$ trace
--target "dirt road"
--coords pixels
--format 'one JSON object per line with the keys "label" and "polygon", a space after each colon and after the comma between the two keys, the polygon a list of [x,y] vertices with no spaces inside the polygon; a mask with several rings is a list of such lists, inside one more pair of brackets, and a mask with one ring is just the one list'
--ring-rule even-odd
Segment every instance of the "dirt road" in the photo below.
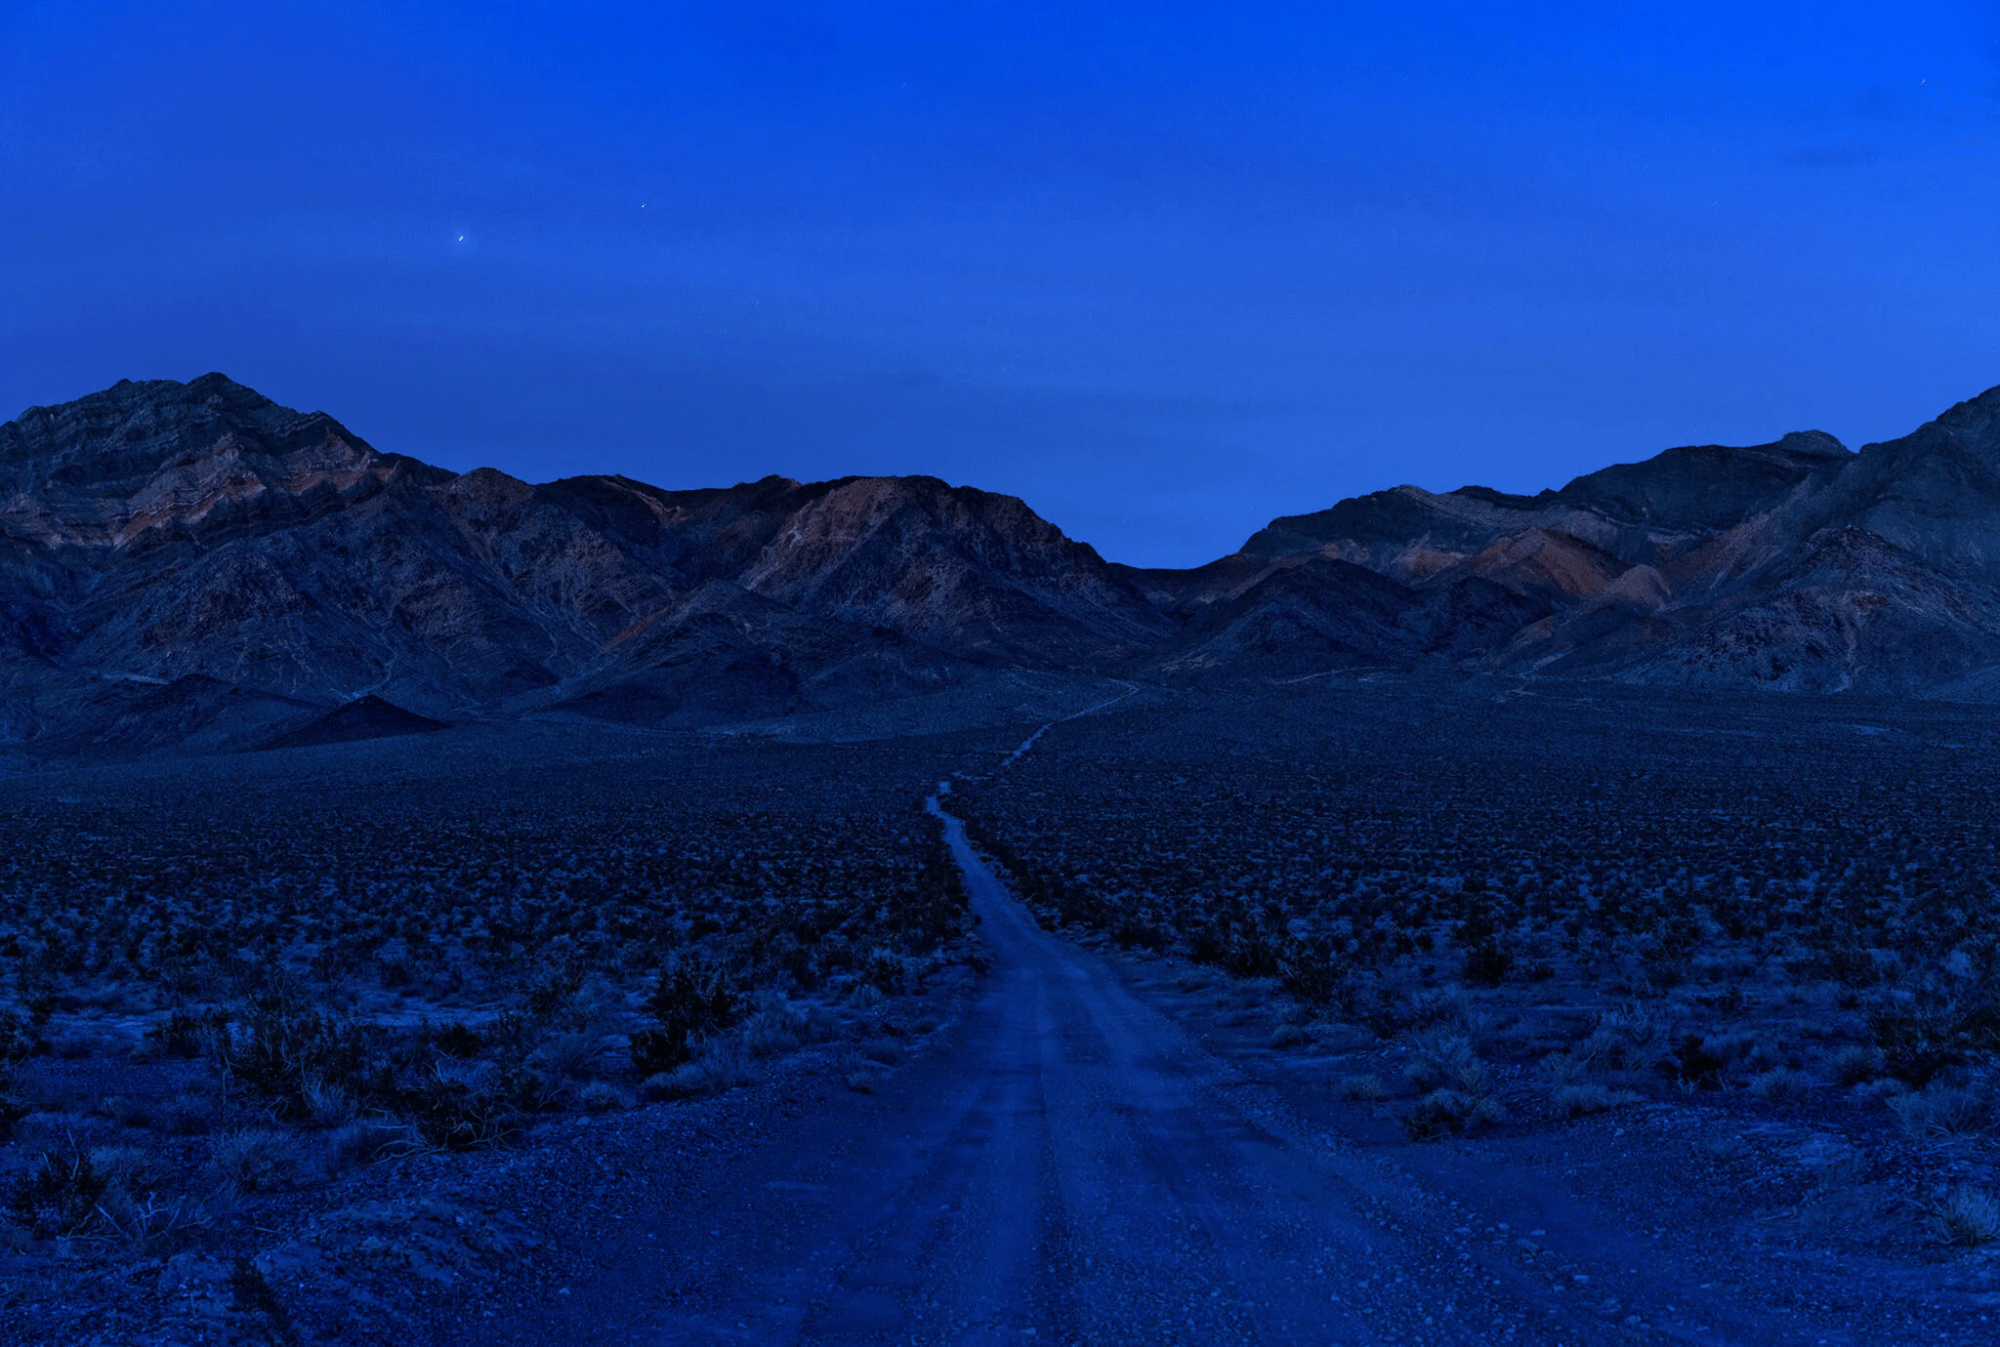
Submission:
{"label": "dirt road", "polygon": [[[967,844],[956,820],[944,814],[952,848],[966,875],[993,971],[960,1023],[874,1095],[834,1092],[771,1124],[757,1147],[644,1227],[608,1240],[597,1276],[512,1322],[483,1324],[468,1340],[581,1343],[995,1343],[1844,1342],[1842,1334],[1694,1289],[1616,1230],[1594,1230],[1590,1214],[1562,1209],[1563,1231],[1475,1223],[1449,1198],[1450,1176],[1417,1175],[1257,1103],[1239,1075],[1129,988],[1109,959],[1043,932]],[[1552,1209],[1530,1192],[1516,1206],[1531,1215]]]}

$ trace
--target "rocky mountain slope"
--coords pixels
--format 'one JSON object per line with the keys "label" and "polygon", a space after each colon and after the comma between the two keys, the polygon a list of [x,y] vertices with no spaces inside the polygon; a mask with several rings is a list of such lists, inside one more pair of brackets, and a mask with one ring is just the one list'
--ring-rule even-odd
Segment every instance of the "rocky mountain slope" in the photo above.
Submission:
{"label": "rocky mountain slope", "polygon": [[1172,624],[1087,547],[1070,541],[1015,500],[918,477],[803,484],[775,478],[726,489],[670,493],[619,477],[581,477],[534,487],[489,469],[458,475],[375,449],[327,416],[289,411],[217,374],[188,382],[129,383],[60,407],[34,409],[0,429],[0,677],[6,680],[5,734],[14,741],[126,740],[136,718],[192,734],[215,715],[243,716],[217,688],[253,692],[274,724],[286,707],[324,708],[366,694],[433,717],[571,711],[620,719],[710,719],[931,688],[983,667],[1019,663],[1064,670],[1120,663],[1154,647]]}
{"label": "rocky mountain slope", "polygon": [[190,382],[130,382],[0,427],[0,739],[50,752],[261,742],[297,732],[333,707],[369,695],[425,718],[574,714],[651,723],[701,723],[906,695],[1017,667],[1166,678],[1295,677],[1356,666],[1619,678],[1623,681],[1980,696],[2000,694],[2000,388],[1954,408],[1907,437],[1852,452],[1817,431],[1750,448],[1682,447],[1526,498],[1473,487],[1438,495],[1405,485],[1271,523],[1235,554],[1189,572],[1111,566],[1013,499],[924,478],[851,478],[807,485],[776,477],[725,488],[670,492],[614,475],[530,485],[487,468],[459,475],[374,448],[323,413],[298,414],[214,373]]}
{"label": "rocky mountain slope", "polygon": [[1606,677],[1638,683],[1985,697],[2000,689],[2000,388],[1958,406],[1904,438],[1850,452],[1823,432],[1796,433],[1768,446],[1674,448],[1642,463],[1614,466],[1529,498],[1472,487],[1438,495],[1407,486],[1342,502],[1324,512],[1275,520],[1232,558],[1178,577],[1140,572],[1134,578],[1169,609],[1197,616],[1227,604],[1239,609],[1210,646],[1257,650],[1299,671],[1353,656],[1341,642],[1292,641],[1274,649],[1258,630],[1275,619],[1253,596],[1275,573],[1313,561],[1346,562],[1406,587],[1393,623],[1398,639],[1379,642],[1375,657],[1505,672]]}

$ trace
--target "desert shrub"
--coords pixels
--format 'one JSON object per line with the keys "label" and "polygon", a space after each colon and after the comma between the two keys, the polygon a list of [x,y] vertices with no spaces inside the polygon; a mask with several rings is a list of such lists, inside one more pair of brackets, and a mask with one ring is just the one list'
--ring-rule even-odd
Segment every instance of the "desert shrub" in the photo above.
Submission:
{"label": "desert shrub", "polygon": [[602,1053],[602,1038],[598,1034],[586,1032],[562,1032],[548,1035],[541,1040],[530,1055],[530,1059],[559,1078],[569,1079],[586,1078],[591,1075]]}
{"label": "desert shrub", "polygon": [[1344,1076],[1337,1085],[1336,1092],[1341,1099],[1363,1102],[1379,1102],[1387,1099],[1390,1093],[1387,1087],[1377,1074],[1356,1074]]}
{"label": "desert shrub", "polygon": [[1378,1041],[1373,1033],[1364,1027],[1343,1021],[1312,1021],[1303,1026],[1310,1038],[1310,1050],[1316,1053],[1341,1054],[1372,1048]]}
{"label": "desert shrub", "polygon": [[429,1145],[445,1149],[464,1150],[496,1143],[519,1132],[523,1113],[553,1102],[549,1082],[532,1071],[506,1069],[487,1063],[472,1064],[440,1059],[419,1075],[415,1083],[402,1094],[400,1112],[409,1117],[422,1139]]}
{"label": "desert shrub", "polygon": [[1466,981],[1477,986],[1496,988],[1506,981],[1514,965],[1513,955],[1494,937],[1489,936],[1471,945],[1465,954],[1461,971]]}
{"label": "desert shrub", "polygon": [[104,1118],[124,1126],[143,1129],[153,1127],[156,1120],[151,1108],[142,1101],[121,1094],[109,1094],[101,1097],[91,1104],[89,1111],[93,1116]]}
{"label": "desert shrub", "polygon": [[380,1119],[368,1119],[349,1123],[326,1133],[323,1142],[323,1153],[328,1169],[336,1171],[411,1151],[421,1146],[421,1137],[412,1126]]}
{"label": "desert shrub", "polygon": [[1794,1107],[1803,1103],[1811,1097],[1813,1085],[1811,1077],[1802,1072],[1787,1067],[1778,1067],[1758,1074],[1749,1081],[1749,1090],[1762,1101],[1777,1107]]}
{"label": "desert shrub", "polygon": [[2000,1201],[1988,1192],[1968,1186],[1961,1186],[1938,1201],[1932,1208],[1932,1219],[1939,1238],[1946,1243],[1968,1247],[1975,1247],[2000,1242]]}
{"label": "desert shrub", "polygon": [[437,1050],[449,1056],[460,1058],[469,1058],[478,1056],[485,1046],[484,1039],[462,1022],[455,1021],[446,1025],[435,1034],[432,1041]]}
{"label": "desert shrub", "polygon": [[1642,1097],[1632,1090],[1609,1087],[1594,1083],[1574,1083],[1561,1086],[1554,1094],[1552,1102],[1557,1114],[1564,1117],[1577,1117],[1626,1106],[1638,1102]]}
{"label": "desert shrub", "polygon": [[1588,1075],[1587,1067],[1570,1054],[1563,1052],[1552,1052],[1541,1058],[1541,1066],[1553,1084],[1559,1088],[1584,1081]]}
{"label": "desert shrub", "polygon": [[1413,1140],[1425,1140],[1503,1120],[1507,1114],[1494,1095],[1495,1083],[1491,1067],[1479,1058],[1469,1035],[1442,1026],[1413,1035],[1414,1058],[1404,1073],[1424,1095],[1404,1119],[1405,1128]]}
{"label": "desert shrub", "polygon": [[1342,970],[1329,941],[1310,942],[1293,940],[1287,943],[1278,960],[1278,976],[1281,988],[1307,1005],[1324,1006],[1340,1000],[1344,989]]}
{"label": "desert shrub", "polygon": [[50,1036],[48,1049],[54,1056],[67,1060],[77,1060],[97,1055],[106,1043],[102,1036],[84,1029],[71,1028]]}
{"label": "desert shrub", "polygon": [[1121,949],[1142,949],[1155,952],[1165,949],[1172,943],[1169,934],[1151,922],[1128,917],[1119,921],[1110,933]]}
{"label": "desert shrub", "polygon": [[906,960],[891,950],[877,948],[870,955],[861,972],[862,980],[887,995],[893,995],[902,992],[908,984],[909,968]]}
{"label": "desert shrub", "polygon": [[35,1041],[35,1035],[27,1018],[14,1009],[0,1010],[0,1066],[10,1066],[24,1060],[32,1054]]}
{"label": "desert shrub", "polygon": [[626,1093],[610,1083],[602,1081],[591,1081],[577,1093],[578,1104],[588,1112],[599,1113],[616,1111],[629,1107],[630,1101]]}
{"label": "desert shrub", "polygon": [[99,1207],[99,1218],[103,1227],[122,1241],[132,1253],[141,1257],[156,1257],[181,1246],[210,1229],[210,1215],[202,1204],[187,1195],[170,1196],[154,1193],[137,1195],[114,1191]]}
{"label": "desert shrub", "polygon": [[1402,1007],[1402,1018],[1409,1027],[1416,1029],[1427,1029],[1439,1026],[1462,1026],[1467,1022],[1468,1012],[1467,1001],[1461,992],[1454,988],[1441,988],[1419,992],[1406,1000]]}
{"label": "desert shrub", "polygon": [[693,1097],[700,1092],[704,1077],[687,1063],[668,1071],[653,1074],[641,1082],[640,1097],[649,1102],[671,1101]]}
{"label": "desert shrub", "polygon": [[1570,1053],[1578,1061],[1592,1070],[1637,1071],[1653,1064],[1657,1059],[1658,1029],[1651,1017],[1636,1009],[1602,1011],[1590,1033],[1571,1047]]}
{"label": "desert shrub", "polygon": [[1457,1090],[1442,1088],[1430,1092],[1420,1099],[1403,1120],[1406,1132],[1412,1140],[1423,1141],[1470,1130],[1505,1120],[1505,1109],[1492,1097],[1479,1097]]}
{"label": "desert shrub", "polygon": [[1870,1045],[1850,1045],[1833,1054],[1828,1062],[1828,1068],[1834,1080],[1844,1086],[1860,1085],[1874,1079],[1882,1073],[1885,1063],[1882,1051],[1877,1047]]}
{"label": "desert shrub", "polygon": [[1691,964],[1691,943],[1684,939],[1677,939],[1670,936],[1640,947],[1639,958],[1647,980],[1657,989],[1670,990],[1686,982]]}
{"label": "desert shrub", "polygon": [[1715,1042],[1716,1050],[1731,1062],[1752,1075],[1788,1064],[1782,1046],[1767,1037],[1738,1033],[1724,1036]]}
{"label": "desert shrub", "polygon": [[157,1156],[142,1147],[116,1145],[91,1147],[89,1155],[93,1168],[105,1180],[107,1187],[121,1190],[129,1194],[151,1194],[163,1187],[166,1177],[166,1169]]}
{"label": "desert shrub", "polygon": [[205,1050],[215,1026],[205,1018],[184,1007],[175,1007],[166,1020],[147,1029],[143,1040],[156,1052],[169,1057],[191,1059],[201,1056]]}
{"label": "desert shrub", "polygon": [[1890,1007],[1873,1012],[1869,1017],[1869,1025],[1887,1073],[1913,1087],[1921,1088],[1947,1068],[1961,1061],[1962,1057],[1942,1017],[1933,1010],[1908,1007]]}
{"label": "desert shrub", "polygon": [[0,1141],[9,1138],[20,1121],[26,1117],[30,1111],[27,1103],[15,1094],[11,1072],[0,1065]]}
{"label": "desert shrub", "polygon": [[1975,1134],[1986,1126],[1992,1115],[1992,1100],[1982,1092],[1935,1081],[1922,1090],[1888,1097],[1887,1103],[1905,1131],[1915,1137]]}
{"label": "desert shrub", "polygon": [[1931,992],[1905,1003],[1884,1007],[1869,1015],[1869,1025],[1888,1074],[1920,1089],[1950,1067],[1964,1063],[1972,1053],[1990,1052],[2000,1045],[2000,1011],[1988,1000],[1963,1000]]}
{"label": "desert shrub", "polygon": [[711,1040],[700,1056],[671,1070],[648,1077],[642,1087],[643,1096],[650,1100],[677,1100],[719,1093],[756,1078],[754,1067],[747,1053],[737,1044]]}
{"label": "desert shrub", "polygon": [[213,1038],[218,1066],[229,1080],[263,1098],[281,1119],[295,1121],[310,1117],[314,1109],[307,1090],[339,1089],[354,1097],[380,1092],[387,1083],[370,1078],[377,1033],[357,1020],[343,1020],[304,1006],[292,997],[273,997],[253,1002],[247,1013],[222,1023]]}
{"label": "desert shrub", "polygon": [[210,1144],[210,1168],[218,1177],[237,1191],[254,1193],[271,1191],[289,1186],[299,1178],[306,1159],[305,1147],[296,1137],[288,1133],[265,1128],[246,1128],[233,1131],[213,1139]]}
{"label": "desert shrub", "polygon": [[709,1091],[719,1092],[753,1082],[757,1077],[757,1070],[750,1056],[740,1045],[725,1040],[711,1041],[692,1065],[705,1075]]}
{"label": "desert shrub", "polygon": [[37,1239],[79,1234],[100,1219],[98,1208],[107,1191],[108,1181],[97,1169],[91,1155],[72,1139],[67,1151],[46,1150],[26,1180],[17,1184],[8,1204],[13,1220]]}
{"label": "desert shrub", "polygon": [[15,1127],[30,1111],[26,1103],[14,1093],[13,1066],[28,1055],[32,1046],[32,1039],[26,1019],[13,1011],[0,1012],[0,1140],[8,1139]]}
{"label": "desert shrub", "polygon": [[355,1102],[350,1094],[339,1086],[309,1075],[302,1079],[299,1086],[299,1099],[303,1112],[303,1121],[316,1128],[331,1128],[343,1125],[352,1119],[355,1111]]}
{"label": "desert shrub", "polygon": [[131,1251],[142,1256],[157,1254],[177,1246],[208,1226],[207,1213],[192,1197],[167,1195],[168,1171],[157,1155],[144,1149],[130,1146],[99,1146],[88,1151],[89,1164],[102,1182],[102,1191],[96,1200],[93,1227],[122,1241]]}
{"label": "desert shrub", "polygon": [[1480,1059],[1470,1038],[1462,1033],[1433,1030],[1413,1036],[1414,1058],[1405,1069],[1405,1075],[1418,1090],[1430,1090],[1444,1086],[1477,1096],[1491,1094],[1493,1087],[1492,1069]]}
{"label": "desert shrub", "polygon": [[805,1040],[809,1031],[809,1020],[804,1011],[792,1006],[780,996],[760,998],[759,1006],[742,1025],[740,1038],[744,1048],[752,1057],[763,1058],[778,1056],[798,1048]]}
{"label": "desert shrub", "polygon": [[529,1019],[538,1024],[546,1023],[562,1012],[583,985],[586,975],[585,967],[572,957],[560,957],[545,964],[529,982],[526,994],[526,1011]]}
{"label": "desert shrub", "polygon": [[740,1012],[741,998],[723,969],[711,963],[690,960],[677,962],[661,972],[646,1007],[656,1026],[631,1035],[630,1052],[635,1068],[644,1076],[660,1074],[689,1061],[699,1050],[702,1038],[734,1025]]}
{"label": "desert shrub", "polygon": [[1727,1056],[1699,1034],[1682,1035],[1670,1054],[1656,1063],[1656,1071],[1670,1080],[1687,1087],[1698,1089],[1716,1089],[1720,1087],[1722,1072],[1728,1064]]}
{"label": "desert shrub", "polygon": [[163,1130],[174,1134],[189,1136],[206,1134],[214,1125],[217,1114],[216,1101],[208,1096],[190,1091],[182,1091],[171,1097],[158,1110],[158,1121]]}

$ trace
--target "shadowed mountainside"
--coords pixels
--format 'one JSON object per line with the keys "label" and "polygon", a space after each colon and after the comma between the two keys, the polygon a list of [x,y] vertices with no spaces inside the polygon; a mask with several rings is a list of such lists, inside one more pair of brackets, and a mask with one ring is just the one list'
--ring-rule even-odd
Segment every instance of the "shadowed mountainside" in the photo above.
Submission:
{"label": "shadowed mountainside", "polygon": [[1013,499],[926,478],[851,478],[807,485],[776,477],[726,488],[668,492],[616,475],[531,485],[487,468],[460,475],[375,449],[322,412],[300,415],[214,373],[190,382],[132,382],[0,425],[0,736],[41,753],[279,740],[364,695],[425,717],[554,714],[680,725],[765,716],[943,689],[1011,667],[1177,679],[1222,676],[1300,677],[1354,667],[1605,677],[1643,683],[1990,696],[2000,691],[2000,389],[1961,404],[1905,438],[1851,452],[1818,431],[1755,447],[1687,446],[1527,497],[1470,487],[1439,495],[1406,485],[1272,522],[1236,554],[1187,572],[1112,566]]}
{"label": "shadowed mountainside", "polygon": [[[1405,588],[1393,613],[1374,600],[1374,624],[1394,619],[1368,653],[1379,662],[1445,661],[1456,669],[1603,677],[1648,684],[1990,697],[2000,686],[2000,388],[1953,408],[1907,437],[1849,452],[1823,432],[1802,432],[1761,447],[1677,447],[1639,464],[1613,466],[1529,498],[1469,487],[1441,495],[1406,486],[1341,502],[1326,512],[1277,519],[1233,557],[1192,572],[1132,572],[1135,581],[1168,610],[1197,615],[1229,606],[1229,620],[1206,643],[1223,664],[1251,650],[1299,675],[1357,658],[1346,631],[1275,644],[1262,637],[1275,624],[1303,631],[1296,593],[1257,598],[1274,574],[1313,559],[1359,567]],[[1355,616],[1368,605],[1335,601],[1320,605]]]}
{"label": "shadowed mountainside", "polygon": [[210,680],[321,709],[369,693],[426,715],[570,711],[617,719],[703,721],[932,689],[991,666],[1084,669],[1130,661],[1168,637],[1172,624],[1088,547],[1071,541],[1016,500],[924,478],[853,479],[805,485],[774,477],[728,489],[668,492],[620,477],[581,477],[534,487],[487,468],[459,475],[378,451],[324,414],[299,415],[213,373],[191,382],[125,383],[65,406],[34,409],[0,429],[0,482],[6,493],[0,575],[0,644],[9,739],[74,739],[79,720],[111,733],[143,697],[181,703]]}

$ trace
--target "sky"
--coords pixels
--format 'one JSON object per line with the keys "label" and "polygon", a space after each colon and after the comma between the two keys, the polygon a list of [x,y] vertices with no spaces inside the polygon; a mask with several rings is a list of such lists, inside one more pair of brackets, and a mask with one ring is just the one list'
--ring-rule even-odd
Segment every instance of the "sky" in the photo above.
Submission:
{"label": "sky", "polygon": [[1011,494],[1118,562],[1191,566],[1231,551],[1269,519],[1400,483],[1529,491],[1682,443],[1764,443],[1791,429],[1824,428],[1852,446],[1899,435],[2000,378],[2000,4],[1287,4],[1174,0],[461,4],[9,0],[0,7],[0,419],[132,378],[189,378],[218,369],[290,406],[329,411],[372,444],[461,470],[487,464],[530,480],[615,471],[668,487],[917,472]]}

